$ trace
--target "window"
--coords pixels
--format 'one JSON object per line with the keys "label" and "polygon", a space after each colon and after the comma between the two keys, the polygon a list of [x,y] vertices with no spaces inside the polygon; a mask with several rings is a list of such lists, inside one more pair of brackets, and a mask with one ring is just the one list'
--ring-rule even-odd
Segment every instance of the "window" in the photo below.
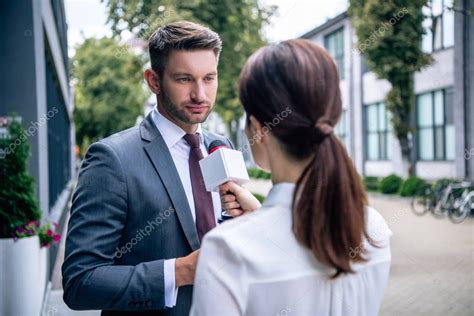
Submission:
{"label": "window", "polygon": [[452,113],[452,89],[448,90],[439,90],[423,94],[417,96],[417,105],[416,112],[417,121],[418,159],[423,160],[453,160],[455,152],[454,143],[454,129]]}
{"label": "window", "polygon": [[336,134],[344,145],[346,146],[348,145],[347,140],[348,135],[347,134],[347,111],[343,111],[339,122],[338,123],[335,128],[335,132]]}
{"label": "window", "polygon": [[365,107],[366,125],[366,141],[367,145],[366,152],[366,156],[367,160],[388,160],[391,155],[391,150],[389,142],[390,130],[390,115],[388,111],[386,111],[384,102],[373,104]]}
{"label": "window", "polygon": [[333,32],[326,36],[324,40],[325,44],[325,47],[328,51],[334,60],[338,68],[340,79],[344,79],[344,29],[342,28]]}
{"label": "window", "polygon": [[431,0],[431,7],[423,7],[423,13],[425,16],[423,23],[426,33],[423,37],[422,42],[422,47],[423,51],[430,53],[434,51],[453,46],[454,44],[454,13],[452,9],[453,5],[453,0]]}

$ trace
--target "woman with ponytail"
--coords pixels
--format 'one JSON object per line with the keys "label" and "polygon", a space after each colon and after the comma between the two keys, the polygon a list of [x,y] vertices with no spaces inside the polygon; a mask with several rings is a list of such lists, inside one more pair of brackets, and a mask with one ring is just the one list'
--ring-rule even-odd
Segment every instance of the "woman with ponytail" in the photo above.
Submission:
{"label": "woman with ponytail", "polygon": [[359,176],[344,146],[333,132],[342,112],[342,105],[337,68],[328,53],[316,43],[298,38],[262,48],[251,56],[242,71],[239,82],[239,96],[247,115],[246,132],[255,161],[263,169],[271,173],[273,186],[262,207],[247,189],[230,182],[220,187],[223,207],[232,215],[246,214],[226,222],[208,233],[203,241],[195,279],[191,315],[377,315],[388,280],[391,256],[389,242],[392,233],[379,213],[367,205],[367,197]]}

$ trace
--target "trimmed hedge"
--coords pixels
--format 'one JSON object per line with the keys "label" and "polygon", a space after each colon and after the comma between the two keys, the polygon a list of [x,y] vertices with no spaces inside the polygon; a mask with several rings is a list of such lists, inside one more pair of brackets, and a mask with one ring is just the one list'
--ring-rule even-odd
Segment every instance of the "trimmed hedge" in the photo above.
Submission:
{"label": "trimmed hedge", "polygon": [[378,177],[370,176],[364,176],[363,178],[363,182],[365,186],[366,190],[371,191],[377,191],[379,188],[379,179]]}
{"label": "trimmed hedge", "polygon": [[385,177],[380,181],[379,188],[380,192],[381,192],[385,194],[393,194],[399,192],[399,190],[403,181],[402,178],[394,174]]}
{"label": "trimmed hedge", "polygon": [[398,194],[403,197],[411,197],[421,193],[427,188],[430,187],[434,190],[444,187],[451,183],[459,181],[455,179],[442,178],[433,183],[429,183],[425,180],[415,176],[412,176],[406,179],[403,179],[397,175],[392,174],[383,178],[379,178],[374,176],[363,176],[362,180],[367,191],[377,191],[386,194]]}
{"label": "trimmed hedge", "polygon": [[414,176],[407,178],[402,184],[400,190],[400,195],[406,197],[418,195],[423,192],[426,187],[429,186],[426,181],[422,179],[415,176]]}

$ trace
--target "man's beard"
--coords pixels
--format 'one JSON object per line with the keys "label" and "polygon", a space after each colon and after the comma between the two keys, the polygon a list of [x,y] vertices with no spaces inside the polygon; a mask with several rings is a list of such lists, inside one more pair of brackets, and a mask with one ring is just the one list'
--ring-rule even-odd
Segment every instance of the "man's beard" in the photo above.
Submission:
{"label": "man's beard", "polygon": [[190,118],[186,116],[185,109],[179,109],[177,105],[172,102],[165,92],[163,88],[161,91],[160,98],[161,103],[165,111],[174,118],[187,124],[194,124],[203,123],[207,118],[209,116],[211,107],[210,107],[209,103],[206,104],[209,106],[209,110],[205,116],[201,119],[190,119]]}

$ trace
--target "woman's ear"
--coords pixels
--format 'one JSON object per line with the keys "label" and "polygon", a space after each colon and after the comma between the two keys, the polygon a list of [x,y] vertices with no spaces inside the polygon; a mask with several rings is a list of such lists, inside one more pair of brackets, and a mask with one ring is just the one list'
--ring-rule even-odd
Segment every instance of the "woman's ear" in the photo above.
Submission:
{"label": "woman's ear", "polygon": [[249,118],[250,126],[250,130],[253,135],[257,135],[254,138],[257,143],[261,143],[266,135],[267,134],[263,132],[263,128],[261,123],[252,115]]}
{"label": "woman's ear", "polygon": [[150,89],[154,94],[159,95],[160,93],[160,87],[159,78],[157,74],[152,70],[151,69],[147,69],[144,73],[144,78],[148,85]]}

